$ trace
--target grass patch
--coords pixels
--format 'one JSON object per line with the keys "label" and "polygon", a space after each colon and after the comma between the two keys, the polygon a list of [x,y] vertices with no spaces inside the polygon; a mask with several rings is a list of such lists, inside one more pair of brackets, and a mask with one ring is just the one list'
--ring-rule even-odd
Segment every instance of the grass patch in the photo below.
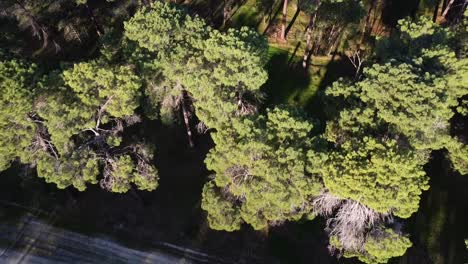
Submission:
{"label": "grass patch", "polygon": [[228,22],[228,27],[234,27],[239,28],[245,26],[256,29],[260,33],[260,27],[263,20],[263,16],[262,11],[258,9],[257,0],[248,0],[235,11],[231,18]]}
{"label": "grass patch", "polygon": [[269,75],[269,78],[262,88],[266,96],[265,107],[272,107],[276,105],[285,104],[301,108],[306,111],[309,115],[323,121],[326,120],[326,110],[324,105],[322,92],[330,85],[341,77],[352,77],[354,73],[354,69],[347,59],[339,56],[332,57],[326,56],[312,57],[309,69],[306,71],[301,67],[302,57],[294,54],[293,51],[275,46],[270,44],[269,51],[269,60],[266,67]]}
{"label": "grass patch", "polygon": [[[287,42],[279,41],[279,35],[282,17],[282,12],[283,0],[248,0],[236,10],[226,26],[239,28],[243,26],[247,26],[268,37],[269,42],[285,49],[290,49],[295,47],[297,43],[304,39],[305,30],[309,21],[309,16],[303,12],[298,12],[296,3],[290,0],[287,13],[287,21],[286,25],[287,29]],[[266,2],[263,6],[259,2]]]}
{"label": "grass patch", "polygon": [[262,88],[267,95],[267,105],[287,104],[304,108],[316,94],[324,75],[323,66],[315,66],[306,71],[299,66],[300,57],[292,55],[288,50],[275,47],[269,47],[269,61],[267,65],[267,69],[269,74],[269,79]]}

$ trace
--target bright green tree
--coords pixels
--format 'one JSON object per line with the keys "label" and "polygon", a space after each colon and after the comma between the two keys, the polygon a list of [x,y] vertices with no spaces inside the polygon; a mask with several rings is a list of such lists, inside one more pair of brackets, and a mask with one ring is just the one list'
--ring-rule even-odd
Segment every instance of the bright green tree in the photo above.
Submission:
{"label": "bright green tree", "polygon": [[361,260],[368,263],[387,263],[390,258],[394,257],[398,257],[404,255],[407,249],[412,246],[411,241],[406,237],[396,233],[390,229],[386,229],[380,234],[371,236],[366,242],[364,247],[368,256],[365,258],[358,258]]}
{"label": "bright green tree", "polygon": [[[349,258],[353,257],[357,257],[361,261],[365,263],[373,264],[378,263],[387,263],[390,259],[394,257],[398,257],[404,255],[407,249],[412,246],[411,241],[407,237],[397,233],[391,229],[387,228],[381,230],[375,231],[369,235],[368,239],[365,241],[363,250],[359,252],[348,251],[344,251],[344,256]],[[337,239],[332,237],[330,243],[337,248],[340,249],[340,243]]]}
{"label": "bright green tree", "polygon": [[122,142],[122,132],[126,126],[132,125],[141,119],[134,114],[141,97],[141,83],[130,66],[114,66],[95,61],[76,64],[71,68],[58,75],[51,74],[43,83],[42,94],[36,105],[38,115],[42,119],[39,136],[41,142],[47,143],[40,153],[35,153],[39,176],[44,177],[46,181],[56,183],[61,189],[71,185],[81,190],[85,188],[86,182],[97,183],[100,167],[104,177],[101,181],[101,186],[113,192],[124,192],[128,190],[132,181],[139,189],[150,190],[156,189],[158,177],[156,169],[151,163],[152,151],[147,151],[145,144],[135,143],[120,146]]}
{"label": "bright green tree", "polygon": [[322,187],[319,179],[305,170],[308,165],[307,150],[312,147],[315,139],[310,135],[313,125],[294,111],[278,108],[267,111],[266,116],[260,116],[256,119],[247,118],[233,121],[232,131],[225,130],[217,132],[212,136],[217,146],[210,151],[205,162],[208,168],[216,173],[215,178],[204,187],[202,207],[208,211],[208,221],[213,228],[227,230],[240,229],[240,222],[245,222],[254,228],[259,229],[288,220],[297,220],[303,217],[314,217],[311,213],[313,197],[319,193]]}
{"label": "bright green tree", "polygon": [[468,145],[464,144],[461,142],[457,140],[453,140],[450,142],[444,147],[446,147],[448,151],[448,155],[452,163],[454,169],[463,175],[468,175]]}
{"label": "bright green tree", "polygon": [[202,209],[208,212],[207,218],[210,228],[217,230],[232,231],[239,230],[243,221],[240,214],[238,206],[235,206],[237,198],[233,196],[230,197],[228,193],[223,192],[223,190],[217,187],[213,181],[209,181],[211,182],[206,183],[203,189],[202,200]]}
{"label": "bright green tree", "polygon": [[212,129],[229,122],[229,118],[241,113],[251,112],[252,108],[250,103],[259,97],[259,88],[266,81],[267,75],[263,68],[265,62],[267,46],[265,40],[256,33],[245,28],[238,30],[231,29],[226,33],[222,33],[207,26],[204,21],[197,17],[191,17],[180,10],[168,4],[157,2],[150,7],[142,9],[130,20],[125,25],[125,38],[135,42],[142,50],[135,54],[149,53],[153,59],[142,68],[143,72],[151,72],[147,92],[153,100],[153,104],[160,104],[164,114],[172,111],[168,107],[184,104],[184,97],[194,104],[197,117]]}
{"label": "bright green tree", "polygon": [[76,64],[62,73],[54,71],[44,77],[40,77],[34,65],[14,59],[3,59],[0,64],[1,109],[0,118],[0,129],[2,136],[0,153],[2,170],[7,168],[11,162],[19,158],[21,162],[35,165],[39,176],[61,188],[72,186],[83,191],[88,183],[97,184],[102,173],[101,186],[113,192],[126,192],[130,187],[130,183],[134,183],[140,190],[155,190],[158,180],[157,171],[151,163],[154,150],[143,142],[127,141],[124,145],[122,133],[125,127],[139,122],[140,118],[134,113],[141,100],[141,83],[130,66],[110,65],[100,61],[96,61]]}
{"label": "bright green tree", "polygon": [[[333,195],[341,199],[352,199],[363,206],[340,206],[335,219],[340,219],[343,214],[358,218],[359,212],[368,212],[360,207],[370,208],[369,214],[381,219],[392,215],[407,218],[417,210],[422,191],[428,189],[428,179],[422,167],[427,163],[430,151],[445,148],[449,150],[457,169],[463,170],[464,145],[450,134],[450,122],[462,97],[468,93],[468,85],[466,76],[468,61],[454,52],[453,33],[425,19],[414,22],[405,19],[399,22],[399,32],[379,42],[377,53],[382,62],[366,68],[360,80],[354,83],[342,80],[336,83],[325,92],[334,98],[330,101],[340,106],[335,109],[334,116],[327,124],[325,136],[334,145],[328,153],[320,156],[311,155],[311,162],[323,162],[319,169],[326,188]],[[378,226],[372,227],[376,223],[364,228],[354,228],[359,221],[349,227],[336,220],[332,220],[338,223],[333,230],[339,230],[340,235],[335,237],[349,257],[357,252],[361,259],[371,263],[386,262],[389,257],[402,255],[409,246],[409,241],[388,234],[375,240],[364,239],[363,233],[374,232]],[[344,209],[357,211],[347,213]],[[377,223],[386,222],[380,219]]]}
{"label": "bright green tree", "polygon": [[331,193],[343,199],[352,199],[364,204],[377,212],[386,214],[391,213],[403,218],[407,218],[418,209],[421,192],[428,189],[428,179],[422,167],[427,161],[426,155],[399,146],[397,141],[390,139],[384,140],[368,137],[362,139],[351,139],[340,145],[338,149],[329,153],[328,159],[321,168],[324,184]]}
{"label": "bright green tree", "polygon": [[36,66],[20,60],[14,59],[5,59],[0,60],[0,171],[4,170],[10,166],[10,163],[18,158],[23,162],[27,162],[29,149],[36,133],[36,127],[31,120],[31,113],[33,109],[33,104],[35,84],[34,80],[35,76]]}
{"label": "bright green tree", "polygon": [[[383,65],[375,65],[366,72],[367,78],[359,85],[362,90],[360,97],[367,103],[376,107],[381,118],[394,126],[406,136],[410,138],[411,144],[420,149],[438,149],[442,148],[451,141],[449,133],[449,122],[455,113],[454,108],[460,105],[459,99],[468,94],[468,59],[458,45],[459,38],[449,29],[440,26],[423,17],[417,21],[403,20],[399,21],[399,33],[380,42],[378,46],[378,54],[383,60],[390,57],[395,59]],[[387,89],[377,89],[378,85]]]}
{"label": "bright green tree", "polygon": [[56,184],[58,188],[62,189],[67,187],[72,186],[81,191],[85,191],[87,183],[94,184],[98,183],[98,178],[100,173],[99,168],[99,160],[94,152],[89,149],[79,151],[75,151],[70,155],[62,155],[61,157],[57,158],[44,152],[40,152],[39,155],[36,155],[37,171],[39,177],[44,178],[46,182]]}
{"label": "bright green tree", "polygon": [[231,119],[239,116],[252,114],[256,112],[256,104],[261,97],[260,87],[267,81],[267,74],[263,67],[266,61],[267,46],[265,40],[256,33],[246,28],[238,30],[229,30],[224,34],[217,31],[212,31],[206,42],[203,57],[204,61],[203,66],[206,74],[200,78],[199,85],[193,87],[189,90],[197,100],[195,104],[200,119],[210,127],[218,129],[229,125]]}

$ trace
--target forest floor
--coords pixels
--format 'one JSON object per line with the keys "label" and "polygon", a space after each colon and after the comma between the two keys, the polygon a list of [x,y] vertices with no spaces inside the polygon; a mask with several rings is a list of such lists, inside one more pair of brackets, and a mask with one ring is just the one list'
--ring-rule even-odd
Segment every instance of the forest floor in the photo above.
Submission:
{"label": "forest floor", "polygon": [[305,107],[317,93],[326,74],[327,65],[334,59],[330,56],[314,57],[311,58],[311,67],[304,69],[301,66],[305,46],[304,39],[305,32],[309,19],[308,15],[303,12],[299,11],[295,2],[291,1],[288,7],[287,18],[288,24],[286,28],[286,42],[279,40],[280,28],[282,13],[282,1],[272,1],[270,7],[263,7],[270,12],[261,12],[256,0],[247,0],[244,4],[237,9],[227,23],[228,27],[237,27],[246,26],[255,28],[261,34],[268,38],[269,46],[269,60],[267,67],[269,78],[263,89],[267,96],[267,105],[287,104],[301,107]]}

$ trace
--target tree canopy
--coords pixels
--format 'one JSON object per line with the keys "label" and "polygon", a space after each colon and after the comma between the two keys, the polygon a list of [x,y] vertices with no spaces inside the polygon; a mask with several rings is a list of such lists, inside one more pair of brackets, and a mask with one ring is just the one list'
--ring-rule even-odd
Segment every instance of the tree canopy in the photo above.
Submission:
{"label": "tree canopy", "polygon": [[[235,121],[230,131],[219,131],[213,137],[217,146],[207,155],[206,163],[208,168],[216,173],[213,180],[204,187],[202,208],[208,211],[208,218],[211,226],[221,230],[240,229],[240,222],[246,222],[256,229],[265,228],[269,225],[280,223],[287,220],[297,220],[303,217],[313,218],[312,209],[312,198],[319,193],[322,187],[320,180],[314,175],[307,172],[308,163],[307,152],[317,140],[311,136],[313,124],[305,119],[298,112],[288,109],[275,108],[267,111],[266,116],[260,116],[255,119],[247,118]],[[226,208],[221,213],[219,208]],[[216,201],[217,206],[212,204]]]}
{"label": "tree canopy", "polygon": [[[375,22],[369,22],[377,1],[299,1],[294,19],[309,21],[301,37],[306,36],[305,47],[288,45],[286,39],[287,0],[283,2],[285,8],[281,25],[268,21],[263,35],[253,28],[228,26],[228,1],[223,6],[223,27],[217,28],[213,20],[207,20],[176,3],[161,1],[101,1],[99,5],[86,0],[66,1],[8,1],[1,2],[0,22],[17,25],[0,37],[0,172],[17,165],[61,189],[72,187],[82,192],[94,183],[111,192],[124,194],[134,187],[144,191],[155,191],[159,184],[158,137],[150,127],[157,126],[171,132],[180,121],[185,127],[189,147],[177,145],[180,151],[201,154],[205,164],[198,164],[207,173],[198,186],[201,208],[211,229],[230,232],[240,230],[244,224],[263,231],[288,221],[293,222],[324,218],[331,252],[344,257],[355,257],[365,263],[387,263],[391,258],[403,255],[412,243],[402,224],[418,210],[423,192],[429,189],[429,165],[433,156],[443,153],[457,176],[468,174],[468,150],[466,134],[466,118],[468,111],[468,70],[466,20],[448,20],[445,13],[443,23],[435,23],[424,16],[399,20],[395,29],[390,29],[370,40]],[[288,103],[312,91],[318,95],[300,108],[296,103],[275,105],[268,97],[285,96]],[[274,79],[280,89],[276,90],[268,82],[268,68],[282,67],[276,59],[284,55],[286,59],[284,75]],[[31,35],[22,40],[37,40],[29,47],[23,47],[15,38],[19,31],[30,31]],[[302,78],[306,85],[289,92],[285,78]],[[311,55],[324,55],[327,65],[308,64]],[[274,27],[281,27],[281,42],[271,46]],[[275,2],[262,1],[261,5],[269,5],[271,17]],[[349,66],[355,68],[355,72],[339,73]],[[65,9],[66,17],[53,16]],[[295,55],[298,50],[305,53],[303,59]],[[199,149],[196,143],[201,137],[204,141]],[[368,44],[376,49],[366,51]]]}
{"label": "tree canopy", "polygon": [[9,167],[11,162],[18,158],[24,161],[27,161],[30,144],[33,140],[36,132],[36,127],[30,120],[30,114],[32,110],[35,86],[34,85],[36,65],[15,59],[1,58],[0,65],[0,136],[0,170],[4,170]]}

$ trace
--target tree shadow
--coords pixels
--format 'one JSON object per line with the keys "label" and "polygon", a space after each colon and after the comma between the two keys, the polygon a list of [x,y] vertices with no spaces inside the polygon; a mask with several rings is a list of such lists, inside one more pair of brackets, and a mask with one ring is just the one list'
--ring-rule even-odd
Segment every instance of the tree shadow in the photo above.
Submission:
{"label": "tree shadow", "polygon": [[235,16],[235,20],[231,19],[229,22],[230,26],[239,28],[245,26],[252,28],[257,28],[257,26],[261,23],[261,19],[256,11],[257,10],[249,10],[246,12],[239,13]]}
{"label": "tree shadow", "polygon": [[304,72],[303,68],[296,67],[295,63],[294,56],[290,57],[291,56],[288,51],[275,48],[270,48],[270,58],[266,66],[269,76],[267,82],[263,85],[262,89],[267,95],[266,105],[271,106],[281,104],[290,104],[298,101],[298,98],[294,98],[294,95],[301,91],[306,89],[309,87],[311,79],[309,74]]}
{"label": "tree shadow", "polygon": [[302,264],[309,263],[331,264],[340,263],[355,263],[355,261],[348,259],[339,259],[333,256],[331,256],[327,248],[329,239],[324,229],[326,225],[326,220],[318,217],[311,221],[302,221],[298,224],[286,223],[285,225],[273,228],[268,241],[269,252],[280,260],[280,263]]}
{"label": "tree shadow", "polygon": [[432,154],[431,161],[425,166],[425,170],[430,177],[429,185],[430,189],[422,194],[419,210],[409,219],[407,229],[412,235],[413,248],[421,249],[419,253],[411,250],[401,259],[401,263],[427,263],[419,260],[422,257],[426,259],[430,258],[430,263],[464,263],[468,258],[468,254],[464,241],[468,236],[468,228],[465,226],[468,221],[468,216],[466,213],[468,210],[468,194],[465,187],[468,183],[468,178],[452,170],[450,163],[447,159],[444,151],[437,151]]}
{"label": "tree shadow", "polygon": [[[267,29],[268,27],[268,26],[274,18],[275,17],[277,13],[275,15],[273,14],[274,8],[275,5],[277,1],[275,0],[260,0],[256,3],[258,3],[258,8],[261,10],[266,10],[262,18],[267,24]],[[266,20],[265,18],[266,15]]]}
{"label": "tree shadow", "polygon": [[[224,8],[227,1],[215,0],[195,0],[185,4],[189,13],[194,15],[198,15],[205,19],[206,22],[215,28],[219,29],[223,28],[224,13]],[[238,1],[233,1],[232,4],[230,13],[225,22],[225,26],[231,23],[232,19],[241,8],[248,0],[240,0]],[[251,26],[250,24],[246,26]]]}
{"label": "tree shadow", "polygon": [[293,52],[292,52],[288,61],[288,67],[292,67],[294,66],[295,61],[296,58],[297,60],[297,55],[296,55],[298,50],[300,47],[302,43],[301,41],[298,41],[295,47]]}
{"label": "tree shadow", "polygon": [[[280,4],[278,4],[276,9],[272,15],[270,12],[270,18],[262,34],[263,35],[265,35],[273,24],[273,23],[278,15],[282,9],[281,1],[280,0]],[[272,7],[271,7],[270,11],[271,13],[271,9],[272,11],[275,4],[277,2],[275,1],[272,2]]]}
{"label": "tree shadow", "polygon": [[[243,0],[241,1],[236,1],[233,9],[235,10],[233,11],[231,11],[231,13],[227,19],[226,19],[224,28],[227,29],[226,25],[229,25],[231,22],[233,18],[238,13],[241,8],[247,1],[248,0]],[[255,27],[258,27],[258,25],[261,21],[260,19],[258,23],[257,21],[257,26]]]}
{"label": "tree shadow", "polygon": [[296,7],[296,11],[293,17],[287,27],[285,31],[285,32],[286,37],[294,24],[297,18],[298,17],[301,10],[300,11],[299,7]]}
{"label": "tree shadow", "polygon": [[342,78],[354,78],[355,69],[354,68],[347,58],[336,53],[335,52],[331,59],[326,66],[319,71],[324,71],[323,76],[318,86],[318,89],[314,96],[309,99],[305,106],[305,110],[316,118],[320,119],[320,123],[324,126],[326,121],[332,117],[336,111],[334,111],[335,106],[330,106],[326,97],[325,92],[326,88],[336,81]]}
{"label": "tree shadow", "polygon": [[224,4],[224,1],[214,0],[195,0],[183,5],[187,6],[186,7],[188,12],[193,15],[196,14],[203,18],[209,24],[216,27],[222,25],[223,16],[222,12]]}
{"label": "tree shadow", "polygon": [[419,6],[420,0],[385,0],[383,9],[381,17],[382,23],[388,27],[394,28],[397,24],[397,21],[408,16],[415,16]]}

